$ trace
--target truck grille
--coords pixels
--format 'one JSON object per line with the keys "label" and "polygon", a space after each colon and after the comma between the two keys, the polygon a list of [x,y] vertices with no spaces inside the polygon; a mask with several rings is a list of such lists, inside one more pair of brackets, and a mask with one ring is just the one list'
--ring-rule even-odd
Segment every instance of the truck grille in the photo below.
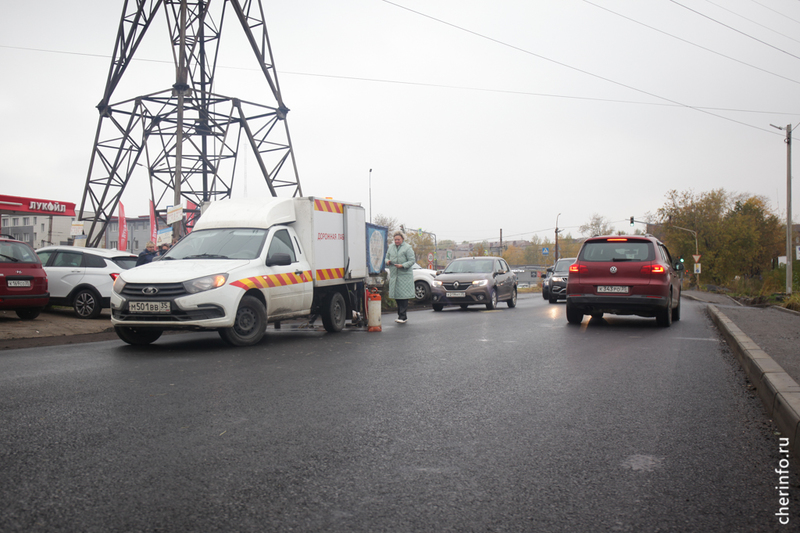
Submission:
{"label": "truck grille", "polygon": [[129,283],[125,285],[121,294],[127,298],[159,300],[172,299],[187,295],[187,293],[182,283],[143,284],[135,283]]}

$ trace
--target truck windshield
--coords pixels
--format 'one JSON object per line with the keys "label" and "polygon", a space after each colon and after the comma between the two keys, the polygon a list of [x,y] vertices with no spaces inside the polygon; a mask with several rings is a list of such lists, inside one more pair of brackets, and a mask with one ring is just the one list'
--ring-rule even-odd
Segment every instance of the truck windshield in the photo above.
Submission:
{"label": "truck windshield", "polygon": [[262,229],[240,228],[223,228],[219,229],[197,230],[192,232],[172,247],[162,259],[167,260],[198,259],[254,259],[260,256],[268,230]]}

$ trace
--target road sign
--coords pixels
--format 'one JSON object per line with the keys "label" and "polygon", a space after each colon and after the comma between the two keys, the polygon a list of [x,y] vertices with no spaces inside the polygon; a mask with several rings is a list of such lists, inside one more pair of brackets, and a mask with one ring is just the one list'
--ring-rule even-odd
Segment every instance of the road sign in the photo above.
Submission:
{"label": "road sign", "polygon": [[542,249],[542,254],[545,255],[549,255],[549,248],[545,247],[543,248]]}
{"label": "road sign", "polygon": [[433,253],[428,253],[428,261],[431,262],[432,262],[434,258]]}
{"label": "road sign", "polygon": [[699,263],[695,263],[694,268],[694,274],[700,274],[701,272],[701,264]]}
{"label": "road sign", "polygon": [[447,250],[446,253],[446,258],[449,262],[450,259],[451,261],[453,257],[453,253],[451,250]]}
{"label": "road sign", "polygon": [[429,262],[428,264],[428,268],[429,270],[433,270],[433,263]]}
{"label": "road sign", "polygon": [[692,256],[695,263],[698,263],[700,260],[701,256],[700,254],[696,255],[692,254],[694,255]]}

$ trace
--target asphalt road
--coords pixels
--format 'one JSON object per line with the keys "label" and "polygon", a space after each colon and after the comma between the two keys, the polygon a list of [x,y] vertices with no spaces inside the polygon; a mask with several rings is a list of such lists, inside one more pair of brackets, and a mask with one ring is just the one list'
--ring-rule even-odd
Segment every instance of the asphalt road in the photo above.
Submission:
{"label": "asphalt road", "polygon": [[146,349],[128,346],[118,340],[66,346],[10,350],[0,352],[0,465],[0,531],[749,531],[790,531],[800,524],[797,472],[790,468],[790,526],[778,525],[780,442],[739,367],[698,303],[684,300],[682,320],[665,330],[650,319],[616,317],[566,326],[563,304],[550,305],[538,295],[527,295],[515,309],[415,311],[405,326],[385,320],[382,334],[351,331],[336,335],[292,329],[270,331],[264,343],[245,349],[230,349],[215,333],[168,335]]}

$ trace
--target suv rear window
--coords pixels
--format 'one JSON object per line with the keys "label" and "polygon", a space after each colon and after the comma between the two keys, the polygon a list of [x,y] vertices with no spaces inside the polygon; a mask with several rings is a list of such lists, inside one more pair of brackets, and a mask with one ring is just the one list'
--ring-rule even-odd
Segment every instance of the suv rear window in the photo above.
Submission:
{"label": "suv rear window", "polygon": [[124,269],[128,269],[133,268],[136,264],[138,257],[118,257],[111,260],[119,266]]}
{"label": "suv rear window", "polygon": [[580,259],[585,262],[614,262],[627,261],[636,262],[653,261],[655,257],[654,248],[651,242],[647,241],[626,240],[613,242],[605,241],[600,241],[586,242],[582,250]]}

